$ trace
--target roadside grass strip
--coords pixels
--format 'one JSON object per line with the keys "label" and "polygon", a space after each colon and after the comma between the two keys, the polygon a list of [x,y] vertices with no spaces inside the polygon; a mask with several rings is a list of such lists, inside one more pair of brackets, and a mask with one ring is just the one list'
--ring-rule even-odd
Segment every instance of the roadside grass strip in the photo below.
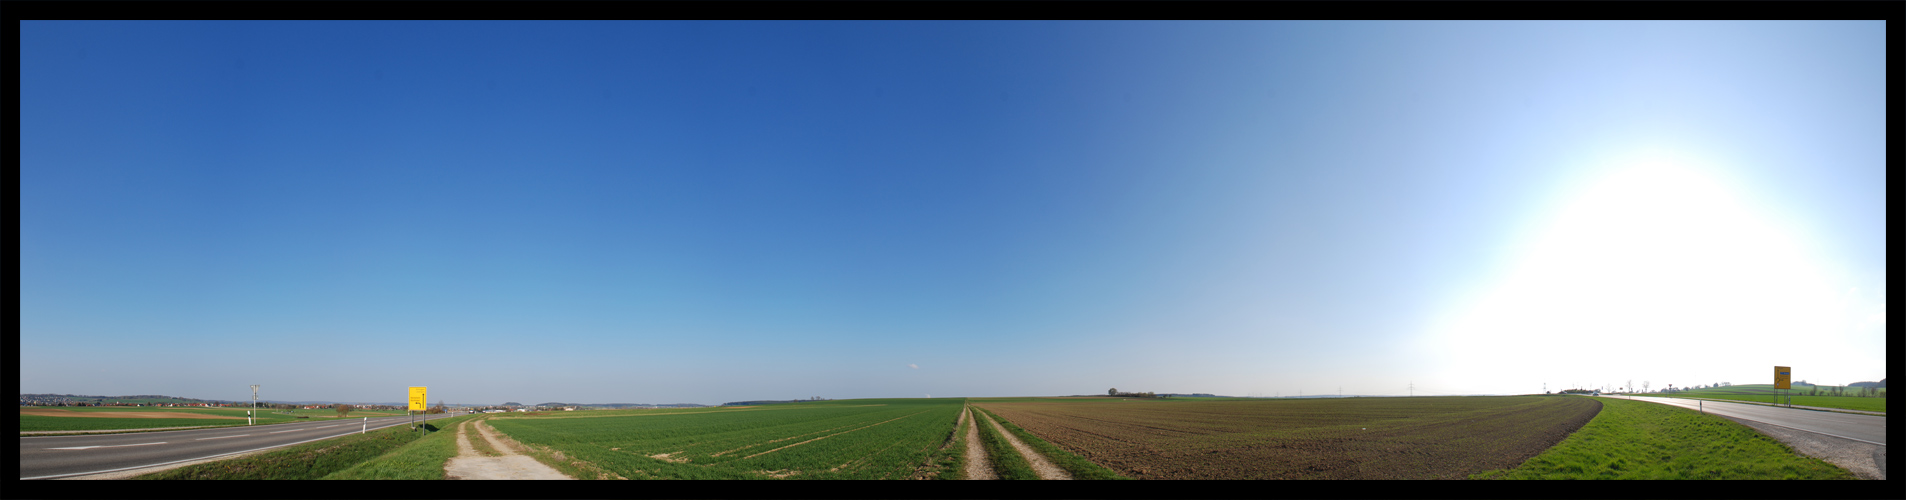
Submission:
{"label": "roadside grass strip", "polygon": [[[950,429],[956,426],[961,400],[944,399],[927,401],[889,400],[851,405],[791,403],[768,411],[735,411],[640,415],[590,419],[498,418],[489,423],[529,448],[546,447],[553,458],[559,451],[567,460],[588,462],[607,474],[635,479],[908,479],[940,455]],[[577,478],[596,477],[585,473]]]}
{"label": "roadside grass strip", "polygon": [[1104,480],[1127,480],[1132,479],[1090,461],[1083,457],[1060,448],[1019,427],[1011,422],[980,407],[979,411],[985,412],[1021,441],[1045,457],[1055,465],[1067,471],[1074,479],[1081,480],[1099,479]]}
{"label": "roadside grass strip", "polygon": [[344,469],[318,478],[328,480],[354,480],[377,479],[415,480],[439,480],[446,479],[445,463],[458,454],[455,428],[469,421],[470,416],[434,421],[427,425],[428,434],[392,450]]}
{"label": "roadside grass strip", "polygon": [[[405,426],[396,426],[362,434],[354,434],[281,448],[256,455],[198,464],[137,476],[131,479],[320,479],[400,449],[436,434],[440,427],[449,425],[464,417],[431,421],[425,424],[426,432],[416,432]],[[434,466],[440,475],[443,463],[439,462]]]}
{"label": "roadside grass strip", "polygon": [[[1791,397],[1791,404],[1797,406],[1808,406],[1863,411],[1886,412],[1886,399],[1875,397],[1819,396],[1796,395]],[[1788,398],[1782,396],[1729,394],[1638,394],[1638,396],[1695,399],[1725,400],[1784,406],[1789,403]]]}
{"label": "roadside grass strip", "polygon": [[1028,461],[1014,448],[988,423],[982,423],[990,420],[983,411],[975,411],[974,415],[982,443],[990,458],[995,474],[1002,480],[1036,480],[1040,479]]}
{"label": "roadside grass strip", "polygon": [[1829,463],[1795,453],[1791,448],[1752,429],[1724,418],[1674,406],[1599,397],[1603,408],[1590,422],[1553,447],[1514,468],[1482,472],[1469,477],[1479,479],[1857,479],[1852,473]]}

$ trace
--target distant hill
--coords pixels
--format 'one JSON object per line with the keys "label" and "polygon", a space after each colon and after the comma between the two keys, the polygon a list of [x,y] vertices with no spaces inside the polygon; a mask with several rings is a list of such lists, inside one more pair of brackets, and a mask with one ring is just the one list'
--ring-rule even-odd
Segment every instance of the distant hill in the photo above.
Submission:
{"label": "distant hill", "polygon": [[1867,381],[1850,383],[1848,386],[1855,387],[1865,387],[1886,388],[1886,383],[1884,377],[1879,382],[1871,382]]}

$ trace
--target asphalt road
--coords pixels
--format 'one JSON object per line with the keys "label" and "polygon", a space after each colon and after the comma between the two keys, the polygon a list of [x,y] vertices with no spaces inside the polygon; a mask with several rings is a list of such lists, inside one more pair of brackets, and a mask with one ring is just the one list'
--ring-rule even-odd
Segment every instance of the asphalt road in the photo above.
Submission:
{"label": "asphalt road", "polygon": [[1885,416],[1851,414],[1735,403],[1668,398],[1646,397],[1602,396],[1612,398],[1645,401],[1694,409],[1701,408],[1707,412],[1806,431],[1825,434],[1884,446],[1886,442],[1886,420]]}
{"label": "asphalt road", "polygon": [[[112,434],[21,436],[20,465],[21,479],[44,479],[118,471],[214,457],[344,436],[359,433],[367,426],[371,430],[410,424],[412,417],[396,416],[319,421],[253,426]],[[450,418],[465,413],[422,416],[430,419]]]}

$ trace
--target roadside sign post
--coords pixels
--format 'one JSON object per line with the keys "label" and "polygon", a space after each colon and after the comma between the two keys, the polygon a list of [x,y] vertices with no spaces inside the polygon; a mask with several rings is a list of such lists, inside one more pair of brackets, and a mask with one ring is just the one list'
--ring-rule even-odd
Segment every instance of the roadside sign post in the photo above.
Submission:
{"label": "roadside sign post", "polygon": [[257,393],[259,386],[255,384],[250,386],[252,391],[252,409],[248,411],[248,425],[253,425],[257,399]]}
{"label": "roadside sign post", "polygon": [[[1791,368],[1784,366],[1775,366],[1774,384],[1776,390],[1791,390]],[[1779,394],[1777,394],[1775,404],[1779,405]],[[1791,408],[1791,402],[1789,396],[1788,406]]]}
{"label": "roadside sign post", "polygon": [[417,426],[414,412],[424,410],[425,406],[427,387],[418,387],[414,386],[409,388],[409,400],[408,411],[412,412],[412,427],[416,428]]}

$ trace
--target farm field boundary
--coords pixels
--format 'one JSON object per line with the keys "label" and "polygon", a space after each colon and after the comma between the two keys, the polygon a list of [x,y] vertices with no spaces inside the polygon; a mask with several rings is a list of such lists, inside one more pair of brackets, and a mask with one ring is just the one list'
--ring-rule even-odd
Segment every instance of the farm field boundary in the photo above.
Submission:
{"label": "farm field boundary", "polygon": [[1058,447],[1007,420],[988,413],[1010,433],[1015,436],[1076,479],[1115,479],[1120,480],[1131,479],[1090,461],[1078,455]]}
{"label": "farm field boundary", "polygon": [[1005,480],[1036,480],[1040,478],[1025,457],[1007,443],[996,425],[992,425],[986,414],[974,410],[973,415],[974,424],[978,429],[980,441],[991,465],[991,470],[996,479]]}

